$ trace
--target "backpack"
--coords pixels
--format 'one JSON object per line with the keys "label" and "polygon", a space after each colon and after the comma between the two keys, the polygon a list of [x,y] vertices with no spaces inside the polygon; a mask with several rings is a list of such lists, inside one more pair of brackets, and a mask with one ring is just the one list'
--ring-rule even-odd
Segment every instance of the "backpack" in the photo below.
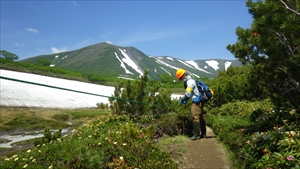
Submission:
{"label": "backpack", "polygon": [[199,91],[199,96],[193,99],[193,102],[204,102],[204,103],[209,101],[209,100],[213,99],[213,90],[210,89],[205,83],[201,81],[196,79],[196,81],[195,79],[196,85]]}
{"label": "backpack", "polygon": [[[197,102],[195,103],[201,102],[205,102],[203,103],[210,101],[208,100],[212,100],[213,98],[214,93],[213,90],[208,87],[205,83],[201,81],[196,79],[195,82],[199,92],[199,96],[193,99],[193,102]],[[187,86],[186,81],[185,80],[184,85],[185,90]]]}

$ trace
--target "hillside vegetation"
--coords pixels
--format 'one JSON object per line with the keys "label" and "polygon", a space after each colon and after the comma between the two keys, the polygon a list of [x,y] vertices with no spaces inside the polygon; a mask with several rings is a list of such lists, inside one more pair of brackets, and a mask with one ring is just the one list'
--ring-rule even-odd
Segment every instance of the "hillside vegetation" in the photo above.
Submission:
{"label": "hillside vegetation", "polygon": [[[214,99],[205,104],[205,116],[207,123],[215,132],[219,140],[225,144],[230,152],[234,168],[252,169],[259,169],[300,168],[300,107],[299,103],[300,97],[299,77],[300,67],[300,27],[294,24],[300,22],[300,5],[298,0],[291,1],[287,4],[277,0],[257,1],[253,2],[249,0],[246,4],[255,21],[248,30],[239,27],[235,30],[238,37],[237,43],[226,46],[228,50],[245,65],[241,67],[230,67],[225,71],[220,71],[218,77],[214,79],[203,79],[215,91]],[[191,134],[191,118],[190,111],[191,101],[184,105],[179,105],[178,100],[171,100],[172,89],[183,85],[177,82],[149,81],[146,69],[142,77],[133,81],[126,80],[116,82],[114,97],[123,99],[111,99],[109,115],[97,117],[89,121],[86,125],[78,128],[67,138],[51,137],[43,140],[34,148],[21,153],[6,157],[1,160],[0,168],[42,168],[46,166],[50,168],[93,168],[97,167],[104,168],[178,168],[178,163],[170,155],[158,148],[157,142],[165,136],[174,136],[182,135],[187,136]]]}

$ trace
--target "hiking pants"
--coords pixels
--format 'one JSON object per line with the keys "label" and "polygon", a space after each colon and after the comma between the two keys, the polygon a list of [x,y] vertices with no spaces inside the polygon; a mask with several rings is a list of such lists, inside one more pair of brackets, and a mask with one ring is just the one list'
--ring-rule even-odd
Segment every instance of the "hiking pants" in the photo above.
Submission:
{"label": "hiking pants", "polygon": [[203,112],[204,103],[200,102],[201,103],[192,103],[191,112],[192,112],[193,122],[197,122],[204,121]]}

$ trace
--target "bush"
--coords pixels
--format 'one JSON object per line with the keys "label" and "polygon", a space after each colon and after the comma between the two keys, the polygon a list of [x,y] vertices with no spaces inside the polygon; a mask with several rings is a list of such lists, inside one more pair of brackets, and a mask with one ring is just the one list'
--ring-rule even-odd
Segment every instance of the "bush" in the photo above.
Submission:
{"label": "bush", "polygon": [[38,145],[34,148],[20,154],[9,157],[5,157],[1,160],[0,167],[4,169],[7,168],[21,168],[25,167],[32,168],[110,168],[172,168],[177,169],[178,165],[171,158],[167,153],[161,151],[154,141],[153,138],[153,127],[141,129],[137,124],[130,121],[128,116],[111,116],[102,116],[96,119],[89,121],[86,125],[79,128],[70,135],[66,137],[52,141],[46,144],[42,144]]}
{"label": "bush", "polygon": [[212,128],[217,135],[219,140],[225,143],[234,154],[234,161],[238,168],[259,168],[263,169],[268,168],[299,168],[300,160],[300,136],[299,114],[294,110],[285,110],[287,109],[279,110],[275,109],[268,99],[262,101],[252,102],[240,101],[226,104],[218,108],[211,109],[211,111],[207,113],[206,119],[208,125],[212,127]]}

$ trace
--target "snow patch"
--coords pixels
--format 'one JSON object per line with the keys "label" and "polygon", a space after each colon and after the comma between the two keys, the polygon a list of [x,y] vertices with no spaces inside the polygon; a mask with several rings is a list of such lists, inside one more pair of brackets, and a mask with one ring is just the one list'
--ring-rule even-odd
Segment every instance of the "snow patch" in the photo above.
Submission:
{"label": "snow patch", "polygon": [[54,67],[55,65],[56,64],[51,64],[50,67]]}
{"label": "snow patch", "polygon": [[125,48],[124,51],[120,49],[118,50],[120,50],[122,54],[125,58],[122,58],[123,63],[124,62],[135,70],[136,70],[136,73],[137,71],[140,75],[141,76],[143,75],[143,71],[139,69],[138,65],[136,64],[135,63],[135,62],[131,60],[129,56],[124,52],[126,52]]}
{"label": "snow patch", "polygon": [[227,69],[231,64],[233,62],[226,61],[225,64],[225,70],[227,70]]}
{"label": "snow patch", "polygon": [[193,69],[195,69],[193,67],[185,62],[178,59],[177,58],[178,61],[187,66]]}
{"label": "snow patch", "polygon": [[165,58],[173,61],[174,61],[173,58],[169,57],[167,57]]}
{"label": "snow patch", "polygon": [[176,70],[180,68],[178,68],[176,67],[168,64],[160,60],[159,59],[158,57],[156,60],[157,63],[162,64]]}
{"label": "snow patch", "polygon": [[216,72],[219,68],[220,69],[218,66],[219,63],[218,62],[214,60],[209,60],[211,61],[205,61],[206,63],[214,69],[215,69]]}
{"label": "snow patch", "polygon": [[115,51],[115,55],[117,59],[121,62],[121,67],[124,68],[126,74],[134,74],[128,70],[127,70],[125,65],[122,61],[118,56],[116,52]]}
{"label": "snow patch", "polygon": [[209,72],[200,68],[199,68],[197,63],[193,61],[185,61],[191,65],[193,65],[195,69],[196,68],[198,70],[205,72],[209,74],[213,74]]}
{"label": "snow patch", "polygon": [[55,58],[58,58],[59,56],[60,55],[56,55]]}
{"label": "snow patch", "polygon": [[160,67],[160,68],[170,75],[171,76],[173,75],[162,67]]}
{"label": "snow patch", "polygon": [[60,60],[63,60],[69,56],[67,55],[65,56]]}
{"label": "snow patch", "polygon": [[130,80],[136,80],[131,78],[121,76],[120,76],[117,78]]}
{"label": "snow patch", "polygon": [[[97,103],[109,104],[109,99],[114,93],[115,88],[110,86],[106,86],[69,80],[50,77],[26,73],[20,72],[11,71],[0,69],[1,76],[35,83],[44,84],[57,87],[90,93],[99,95],[99,96],[75,92],[64,90],[25,83],[21,83],[16,81],[7,80],[0,78],[0,91],[1,95],[0,100],[0,106],[32,107],[55,108],[88,108],[97,107]],[[172,94],[171,97],[173,99],[178,99],[181,95]]]}

